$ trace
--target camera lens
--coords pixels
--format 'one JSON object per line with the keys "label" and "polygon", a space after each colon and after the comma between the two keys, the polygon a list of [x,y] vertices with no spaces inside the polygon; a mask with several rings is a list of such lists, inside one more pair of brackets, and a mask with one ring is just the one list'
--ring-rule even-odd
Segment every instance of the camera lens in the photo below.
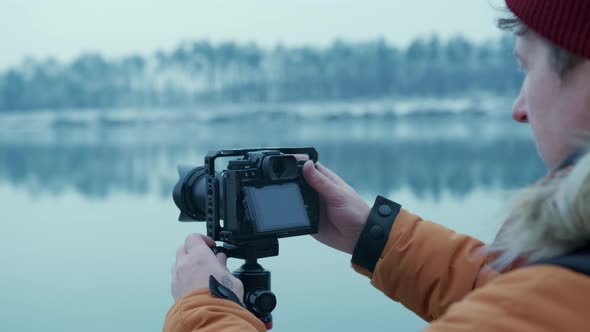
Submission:
{"label": "camera lens", "polygon": [[280,155],[276,156],[266,156],[262,163],[262,168],[263,172],[267,179],[272,181],[283,180],[291,180],[297,178],[297,161],[295,157],[291,155]]}
{"label": "camera lens", "polygon": [[204,221],[206,217],[205,209],[206,201],[206,179],[204,167],[200,166],[192,169],[179,167],[178,169],[180,178],[173,191],[173,200],[181,212],[179,217],[179,221]]}

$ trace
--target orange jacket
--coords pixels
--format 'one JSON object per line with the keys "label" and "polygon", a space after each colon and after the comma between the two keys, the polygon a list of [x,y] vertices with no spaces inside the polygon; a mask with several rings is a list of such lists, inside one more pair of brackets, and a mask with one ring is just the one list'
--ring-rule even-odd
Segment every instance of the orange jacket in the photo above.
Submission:
{"label": "orange jacket", "polygon": [[[590,331],[587,306],[590,302],[590,277],[555,266],[539,265],[520,268],[500,274],[485,265],[489,258],[476,252],[485,244],[469,236],[458,234],[440,225],[422,219],[402,209],[393,224],[388,242],[372,274],[358,266],[352,265],[356,271],[369,277],[373,285],[394,300],[398,301],[424,319],[432,323],[424,332],[479,331]],[[187,295],[171,308],[165,320],[164,331],[186,332],[191,331],[265,331],[264,325],[248,311],[229,301],[213,298],[205,288]]]}

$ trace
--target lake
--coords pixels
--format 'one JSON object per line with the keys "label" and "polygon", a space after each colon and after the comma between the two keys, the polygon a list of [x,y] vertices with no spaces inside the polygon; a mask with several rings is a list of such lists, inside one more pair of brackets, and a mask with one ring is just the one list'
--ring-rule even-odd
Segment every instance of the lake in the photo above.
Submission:
{"label": "lake", "polygon": [[[319,160],[353,186],[370,205],[378,193],[398,202],[406,209],[454,229],[490,241],[501,224],[499,216],[511,190],[532,183],[545,173],[537,154],[528,127],[512,122],[509,109],[490,112],[427,112],[400,114],[334,112],[322,117],[271,110],[262,112],[208,112],[188,109],[175,111],[163,110],[140,112],[136,110],[14,113],[0,115],[0,264],[3,268],[0,277],[0,331],[160,331],[165,314],[173,302],[170,292],[171,270],[177,248],[191,231],[205,233],[204,223],[177,223],[178,211],[171,198],[171,191],[177,179],[176,164],[200,166],[207,151],[243,147],[315,147],[319,153]],[[308,236],[280,239],[280,255],[258,261],[272,272],[272,286],[279,303],[273,314],[275,331],[338,331],[381,330],[416,331],[427,325],[399,304],[393,302],[371,286],[368,279],[355,273],[350,266],[350,257],[325,247]],[[242,264],[230,258],[230,270]]]}

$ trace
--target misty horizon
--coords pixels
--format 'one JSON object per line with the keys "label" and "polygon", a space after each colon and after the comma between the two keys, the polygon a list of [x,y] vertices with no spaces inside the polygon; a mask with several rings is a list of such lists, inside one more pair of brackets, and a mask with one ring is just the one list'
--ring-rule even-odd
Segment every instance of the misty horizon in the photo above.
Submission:
{"label": "misty horizon", "polygon": [[281,43],[288,47],[303,45],[326,46],[336,39],[358,42],[382,38],[389,43],[404,48],[414,39],[420,37],[427,38],[435,32],[444,41],[460,33],[472,42],[482,42],[500,36],[501,32],[496,29],[494,20],[503,13],[493,1],[455,0],[451,2],[434,2],[426,0],[407,2],[396,2],[373,0],[363,2],[326,0],[321,2],[306,0],[294,2],[275,2],[267,0],[255,0],[241,3],[197,2],[188,0],[156,1],[147,2],[136,0],[121,1],[109,0],[98,2],[66,0],[22,2],[17,0],[0,0],[3,9],[0,13],[0,37],[8,46],[0,55],[0,71],[20,64],[24,58],[44,59],[53,58],[61,62],[67,62],[84,53],[99,53],[109,58],[119,58],[129,54],[147,54],[158,49],[167,50],[176,47],[180,41],[209,40],[215,44],[227,41],[245,43],[252,41],[266,48]]}

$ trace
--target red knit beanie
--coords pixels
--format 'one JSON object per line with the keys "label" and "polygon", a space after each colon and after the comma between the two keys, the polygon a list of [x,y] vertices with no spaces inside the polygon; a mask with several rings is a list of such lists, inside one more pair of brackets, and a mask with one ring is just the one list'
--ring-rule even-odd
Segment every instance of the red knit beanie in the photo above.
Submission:
{"label": "red knit beanie", "polygon": [[575,54],[586,58],[590,58],[590,0],[506,0],[506,3],[509,8],[525,25],[556,45]]}

